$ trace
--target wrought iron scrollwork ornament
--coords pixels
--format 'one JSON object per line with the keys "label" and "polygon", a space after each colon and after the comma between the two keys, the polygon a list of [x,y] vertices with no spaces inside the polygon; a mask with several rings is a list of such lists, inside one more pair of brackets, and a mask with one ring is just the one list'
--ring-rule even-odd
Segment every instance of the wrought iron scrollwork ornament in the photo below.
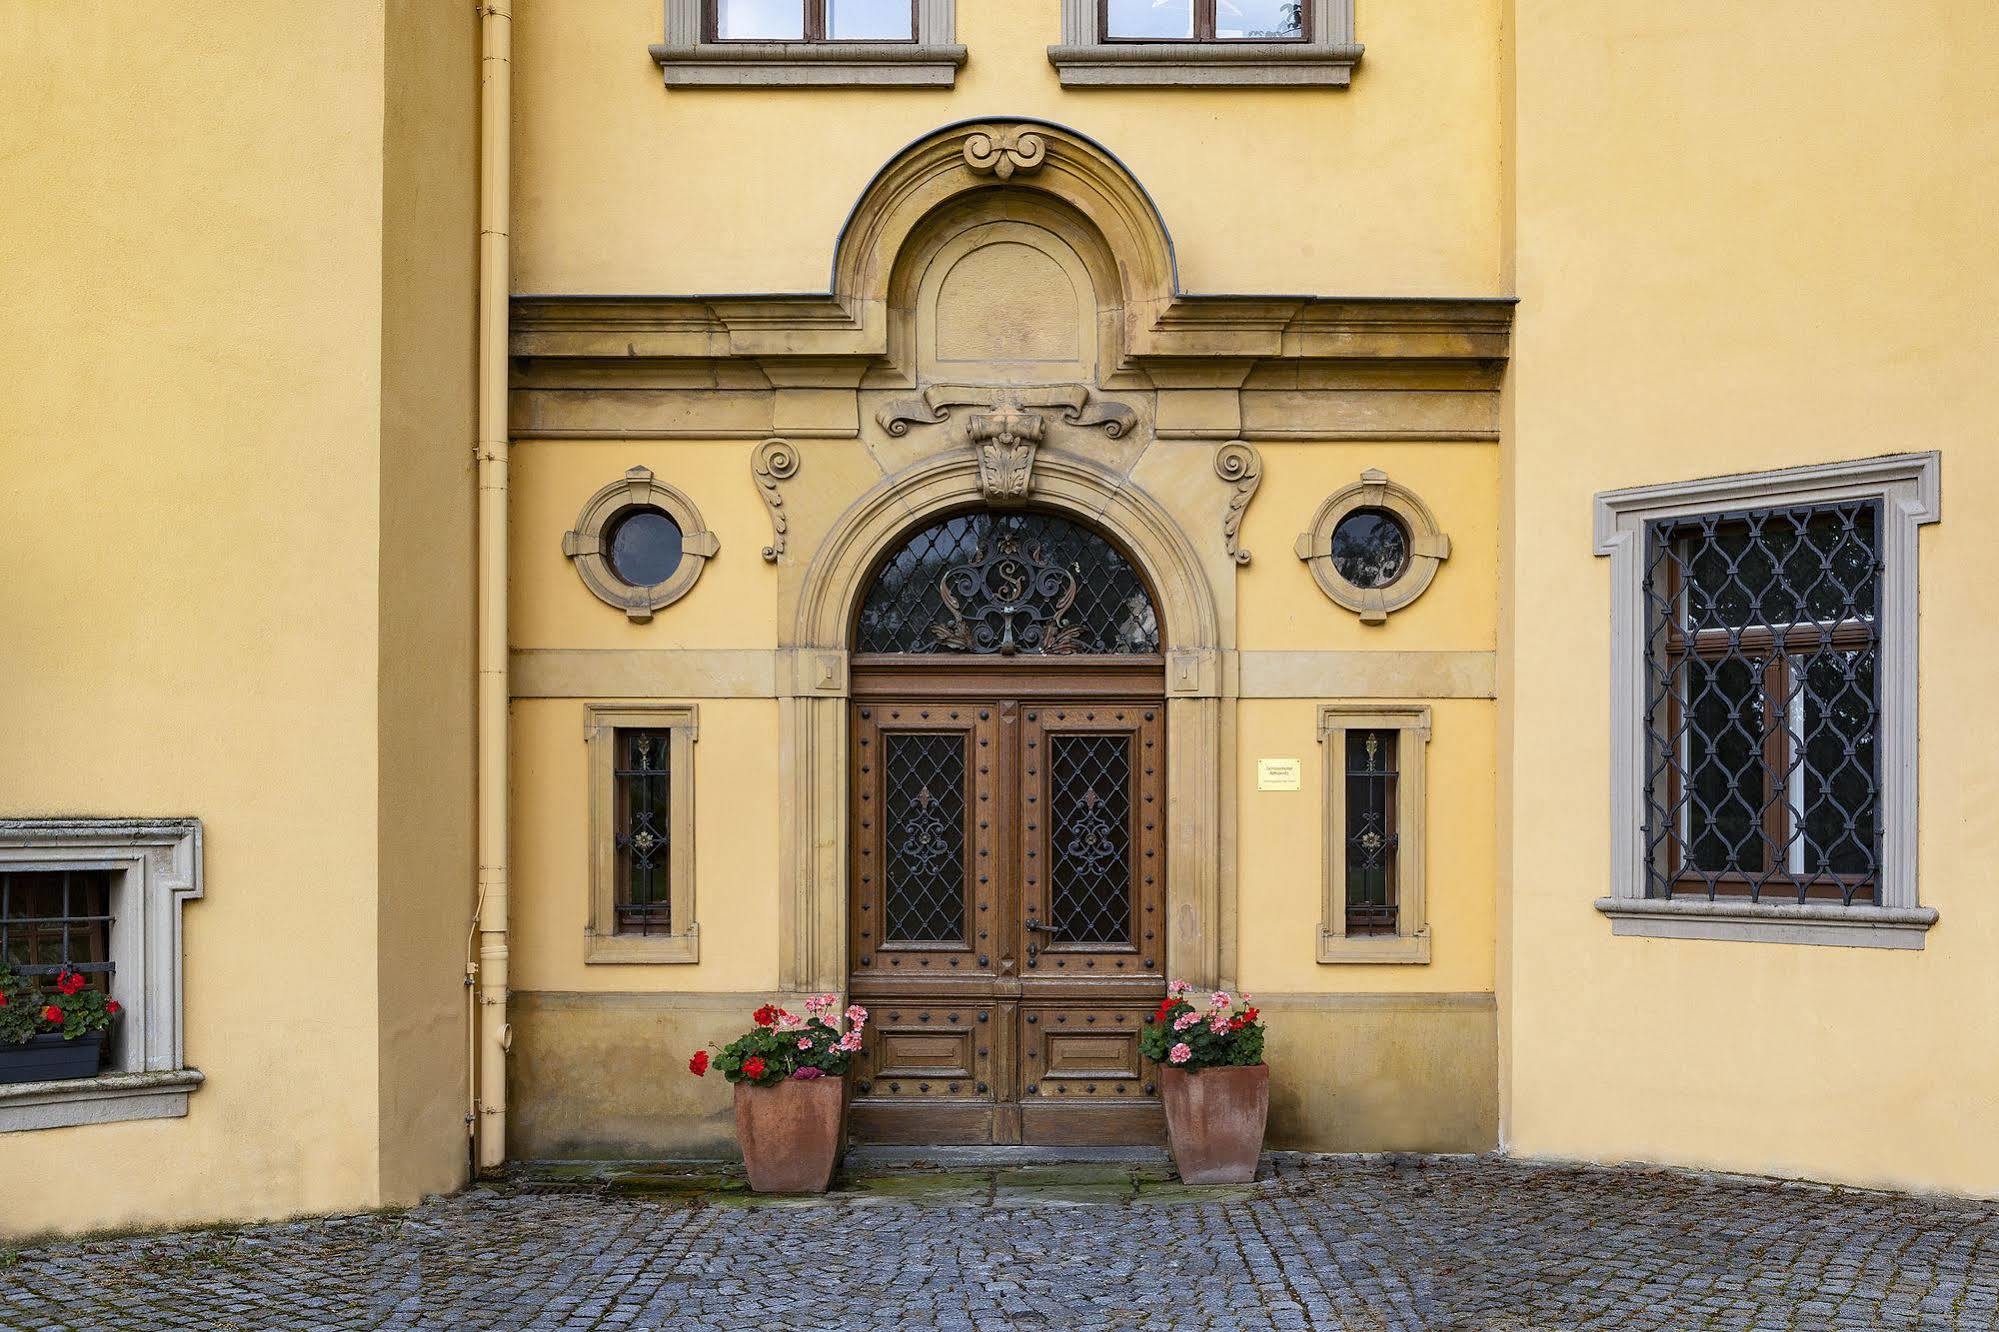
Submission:
{"label": "wrought iron scrollwork ornament", "polygon": [[926,786],[915,796],[914,805],[899,833],[897,846],[904,863],[916,874],[927,876],[939,873],[959,849],[954,845],[945,822],[938,812],[935,800]]}
{"label": "wrought iron scrollwork ornament", "polygon": [[931,626],[931,633],[943,647],[968,653],[1010,656],[1023,652],[1059,655],[1080,652],[1088,639],[1085,627],[1067,619],[1079,593],[1076,577],[1069,569],[1048,560],[1041,545],[1025,547],[1017,535],[1001,532],[992,535],[990,547],[982,544],[971,561],[947,569],[938,585],[947,621]]}
{"label": "wrought iron scrollwork ornament", "polygon": [[1123,849],[1104,814],[1100,800],[1094,789],[1085,790],[1081,798],[1081,811],[1068,830],[1062,849],[1069,864],[1082,873],[1102,876],[1111,866],[1112,862],[1123,855]]}

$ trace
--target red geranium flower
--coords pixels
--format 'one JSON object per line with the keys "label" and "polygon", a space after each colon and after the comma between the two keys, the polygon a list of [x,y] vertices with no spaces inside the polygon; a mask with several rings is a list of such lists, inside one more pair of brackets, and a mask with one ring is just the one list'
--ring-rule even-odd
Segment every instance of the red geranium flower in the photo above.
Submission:
{"label": "red geranium flower", "polygon": [[85,988],[87,982],[82,975],[74,971],[65,969],[59,976],[56,983],[56,987],[60,994],[67,997],[75,995]]}
{"label": "red geranium flower", "polygon": [[105,1010],[107,1014],[114,1016],[118,1015],[122,1010],[122,1006],[115,1000],[106,1002]]}
{"label": "red geranium flower", "polygon": [[697,1050],[688,1063],[689,1070],[696,1076],[704,1076],[709,1064],[709,1056],[707,1050]]}
{"label": "red geranium flower", "polygon": [[745,1078],[753,1081],[762,1077],[766,1070],[766,1064],[763,1058],[759,1056],[751,1056],[742,1063],[742,1072]]}
{"label": "red geranium flower", "polygon": [[756,1009],[753,1015],[753,1019],[758,1026],[767,1027],[774,1026],[780,1015],[780,1010],[772,1004],[766,1004]]}
{"label": "red geranium flower", "polygon": [[1242,1017],[1246,1023],[1252,1023],[1258,1020],[1259,1016],[1259,1011],[1256,1007],[1252,1006],[1246,1009]]}
{"label": "red geranium flower", "polygon": [[43,1008],[40,1015],[42,1020],[49,1023],[58,1025],[64,1022],[65,1018],[64,1010],[54,1005],[48,1005]]}
{"label": "red geranium flower", "polygon": [[0,1007],[7,1006],[8,1002],[4,992],[0,992]]}

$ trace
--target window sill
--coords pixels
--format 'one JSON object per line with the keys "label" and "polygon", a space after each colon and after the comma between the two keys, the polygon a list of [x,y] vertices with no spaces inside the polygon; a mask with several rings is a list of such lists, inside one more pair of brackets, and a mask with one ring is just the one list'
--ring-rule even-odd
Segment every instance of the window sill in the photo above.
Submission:
{"label": "window sill", "polygon": [[586,936],[586,964],[691,964],[699,962],[698,925],[687,933],[662,935],[602,935],[591,933]]}
{"label": "window sill", "polygon": [[655,45],[649,48],[669,87],[873,87],[884,86],[951,87],[968,54],[964,45],[899,42],[744,42],[702,43],[690,47]]}
{"label": "window sill", "polygon": [[1723,901],[1604,898],[1596,901],[1595,908],[1611,918],[1614,935],[1651,938],[1753,942],[1920,950],[1939,913],[1931,907],[1892,908],[1809,904],[1773,904]]}
{"label": "window sill", "polygon": [[1413,935],[1338,936],[1321,932],[1316,960],[1321,964],[1399,964],[1422,965],[1431,962],[1431,934],[1426,930]]}
{"label": "window sill", "polygon": [[1289,42],[1217,41],[1213,42],[1117,43],[1050,46],[1047,54],[1065,86],[1349,86],[1363,46]]}
{"label": "window sill", "polygon": [[6,1132],[186,1116],[188,1097],[205,1079],[198,1070],[187,1070],[107,1074],[92,1078],[0,1085],[0,1132]]}

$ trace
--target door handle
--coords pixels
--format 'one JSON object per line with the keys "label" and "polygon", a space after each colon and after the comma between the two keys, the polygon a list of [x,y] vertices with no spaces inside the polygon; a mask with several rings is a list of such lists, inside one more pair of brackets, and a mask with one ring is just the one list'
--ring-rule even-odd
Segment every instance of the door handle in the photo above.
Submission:
{"label": "door handle", "polygon": [[1026,930],[1054,935],[1060,932],[1060,926],[1050,923],[1043,923],[1031,917],[1025,921],[1024,926]]}

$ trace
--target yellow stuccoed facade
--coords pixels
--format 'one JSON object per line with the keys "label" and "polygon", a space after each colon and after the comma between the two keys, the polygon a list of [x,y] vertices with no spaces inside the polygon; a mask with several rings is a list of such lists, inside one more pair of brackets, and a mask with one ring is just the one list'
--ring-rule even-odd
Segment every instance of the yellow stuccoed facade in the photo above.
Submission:
{"label": "yellow stuccoed facade", "polygon": [[[1998,12],[1943,0],[1844,11],[1800,3],[1663,7],[1645,0],[1361,0],[1351,87],[1065,87],[1050,60],[1062,4],[956,0],[956,82],[943,87],[664,87],[661,0],[514,0],[487,13],[428,3],[193,5],[150,14],[142,42],[111,0],[0,0],[0,242],[2,640],[0,819],[198,817],[204,893],[183,908],[185,1064],[204,1075],[181,1116],[0,1131],[9,1234],[391,1206],[464,1183],[482,1159],[726,1154],[734,1145],[727,1086],[682,1071],[694,1047],[733,1035],[761,999],[849,983],[851,617],[874,565],[908,529],[985,502],[967,417],[1006,408],[989,390],[1076,387],[1081,407],[1016,402],[1045,426],[1027,500],[1105,530],[1150,579],[1161,617],[1169,808],[1161,972],[1252,991],[1270,1021],[1271,1147],[1641,1161],[1999,1196],[1999,1033],[1989,959],[1998,948],[1999,771],[1984,753],[1999,602],[1977,546],[1983,503],[1999,497],[1988,218],[1999,204]],[[1601,491],[1930,450],[1940,455],[1942,518],[1919,531],[1917,898],[1938,913],[1919,950],[1631,937],[1593,905],[1612,893],[1612,573],[1591,525]],[[691,708],[694,961],[592,961],[592,706]],[[1333,775],[1326,709],[1421,710],[1421,904],[1421,959],[1355,960],[1326,931]],[[1449,547],[1426,590],[1376,624],[1325,594],[1295,550],[1322,502],[1378,473],[1422,503]],[[594,495],[639,467],[692,503],[717,546],[686,594],[636,619],[592,593],[566,540]],[[477,709],[480,478],[504,488],[505,717]],[[480,727],[504,726],[504,922],[478,860]],[[511,93],[510,185],[480,191],[481,95]],[[478,441],[481,351],[506,353],[505,470]],[[977,133],[1043,141],[1007,178],[973,163]],[[481,220],[505,241],[507,303],[479,300]],[[474,1003],[476,980],[503,936],[505,1006]],[[1248,500],[1217,454],[1241,441],[1256,463]],[[906,405],[951,383],[986,387],[980,404]],[[503,1060],[505,1099],[473,1090]],[[1257,774],[1295,760],[1296,790]]]}

